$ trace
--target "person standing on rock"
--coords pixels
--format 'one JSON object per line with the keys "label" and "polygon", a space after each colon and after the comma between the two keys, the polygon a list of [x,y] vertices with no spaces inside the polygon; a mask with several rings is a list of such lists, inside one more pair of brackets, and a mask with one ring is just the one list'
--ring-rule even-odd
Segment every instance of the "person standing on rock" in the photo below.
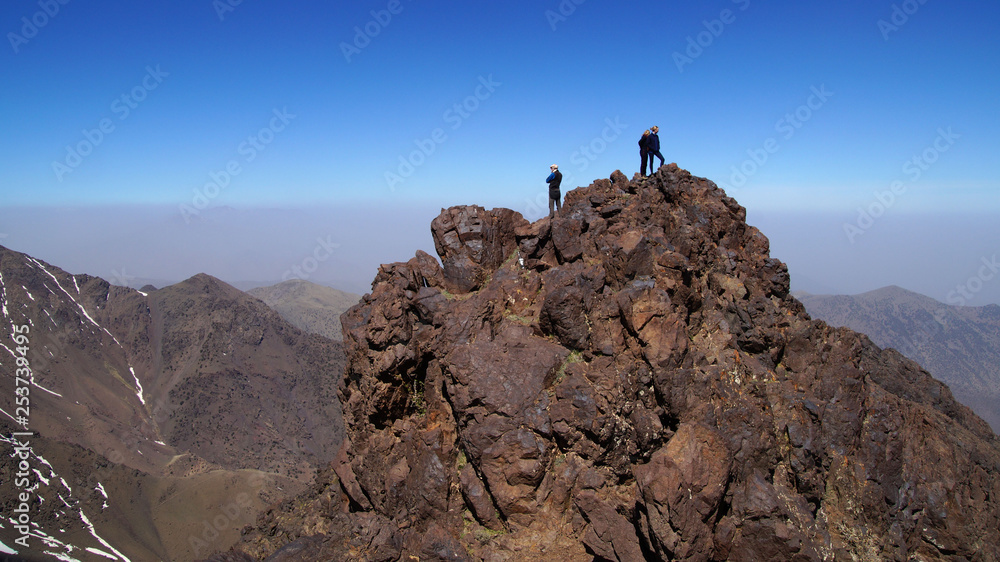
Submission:
{"label": "person standing on rock", "polygon": [[645,178],[646,173],[648,149],[648,145],[650,134],[650,130],[646,130],[643,134],[638,142],[640,150],[641,163],[640,176]]}
{"label": "person standing on rock", "polygon": [[650,128],[651,133],[647,142],[650,173],[652,174],[659,168],[654,168],[653,164],[654,160],[654,156],[659,158],[661,167],[664,163],[664,158],[660,152],[660,144],[658,134],[659,129],[657,125]]}
{"label": "person standing on rock", "polygon": [[561,193],[560,188],[562,176],[558,169],[558,165],[554,164],[549,167],[551,172],[546,181],[549,186],[549,218],[554,217],[556,211],[561,211]]}

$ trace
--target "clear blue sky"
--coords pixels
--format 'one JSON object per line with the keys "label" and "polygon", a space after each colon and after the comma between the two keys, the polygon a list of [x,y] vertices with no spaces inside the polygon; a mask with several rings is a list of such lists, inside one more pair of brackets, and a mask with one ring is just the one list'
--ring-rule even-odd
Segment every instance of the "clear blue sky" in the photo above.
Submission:
{"label": "clear blue sky", "polygon": [[[933,145],[939,127],[950,128],[961,137],[907,192],[913,208],[976,203],[996,208],[994,162],[1000,151],[1000,35],[996,34],[1000,4],[957,0],[813,2],[726,0],[691,3],[607,2],[437,2],[410,0],[342,3],[206,0],[163,3],[112,1],[57,3],[58,14],[42,17],[44,2],[6,2],[0,10],[0,27],[7,36],[0,55],[5,85],[0,92],[0,188],[9,203],[182,203],[234,159],[241,168],[228,187],[210,202],[223,205],[332,202],[348,199],[487,199],[501,202],[535,196],[549,163],[558,162],[582,185],[619,167],[630,175],[638,168],[635,141],[648,126],[659,123],[665,157],[733,189],[732,170],[773,137],[778,149],[745,183],[747,202],[770,207],[853,207],[900,177],[906,160]],[[82,131],[97,129],[103,118],[114,127],[71,172],[53,170],[53,162],[72,163],[65,147],[89,143]],[[834,93],[796,129],[778,131],[779,120],[808,102],[813,86]],[[399,173],[399,156],[409,156],[423,138],[434,151],[407,177]],[[283,130],[262,135],[257,148],[240,144],[269,126],[275,108],[295,115]],[[578,150],[603,134],[609,118],[624,130],[612,143],[594,142],[594,161]],[[896,30],[879,27],[879,19],[893,25],[893,5],[917,10]],[[701,54],[679,64],[674,52],[688,57],[688,40],[703,32]],[[29,40],[22,17],[45,23]],[[472,102],[482,77],[495,83]],[[717,38],[703,23],[720,20]],[[403,178],[390,189],[386,171]],[[148,67],[163,73],[147,80]],[[347,61],[343,44],[355,46]]]}
{"label": "clear blue sky", "polygon": [[[630,176],[639,169],[636,141],[644,129],[657,123],[665,158],[720,184],[752,212],[826,212],[844,218],[840,223],[864,227],[858,208],[878,210],[876,193],[898,188],[884,214],[998,211],[996,158],[1000,151],[1000,3],[964,0],[922,0],[619,2],[569,0],[492,2],[372,1],[341,3],[310,1],[209,0],[166,2],[40,0],[4,2],[0,8],[0,76],[0,206],[139,204],[209,207],[481,204],[510,207],[536,219],[549,164],[559,162],[571,189],[620,169]],[[828,234],[846,242],[846,233],[834,227]],[[215,177],[224,189],[207,186]]]}

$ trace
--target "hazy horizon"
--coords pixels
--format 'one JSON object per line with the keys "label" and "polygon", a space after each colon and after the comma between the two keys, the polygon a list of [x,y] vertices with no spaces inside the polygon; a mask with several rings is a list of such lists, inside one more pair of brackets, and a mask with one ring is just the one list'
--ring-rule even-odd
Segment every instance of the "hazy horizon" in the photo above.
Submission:
{"label": "hazy horizon", "polygon": [[794,289],[855,294],[893,283],[945,302],[964,286],[964,304],[1000,301],[994,261],[997,230],[987,218],[1000,212],[995,156],[1000,152],[1000,74],[995,71],[1000,39],[993,29],[1000,5],[961,0],[948,3],[886,0],[816,3],[727,0],[679,4],[560,2],[442,4],[379,0],[343,4],[302,0],[289,3],[207,2],[165,4],[37,2],[0,4],[0,26],[7,39],[0,56],[8,86],[0,94],[0,243],[67,269],[114,279],[181,280],[201,271],[238,284],[278,282],[297,266],[312,280],[364,293],[380,263],[409,259],[418,248],[433,254],[428,225],[440,208],[458,204],[513,208],[532,220],[545,213],[549,164],[560,164],[565,192],[619,169],[630,177],[639,170],[637,141],[644,130],[658,124],[663,158],[715,182],[740,202],[772,242],[772,255],[789,263]]}
{"label": "hazy horizon", "polygon": [[[136,289],[149,281],[156,285],[179,282],[199,273],[207,273],[242,289],[275,284],[295,277],[355,294],[366,294],[380,264],[410,260],[419,249],[436,257],[429,225],[442,207],[426,204],[401,206],[336,206],[274,209],[260,208],[212,208],[188,223],[173,207],[160,205],[0,208],[0,245],[31,255],[73,273],[85,273]],[[987,266],[998,258],[992,241],[1000,239],[1000,226],[991,214],[921,214],[896,216],[866,231],[864,245],[853,244],[842,232],[844,221],[839,213],[749,212],[747,222],[761,230],[771,243],[771,255],[789,265],[793,290],[819,294],[859,294],[894,284],[945,303],[978,306],[1000,303],[1000,277]]]}

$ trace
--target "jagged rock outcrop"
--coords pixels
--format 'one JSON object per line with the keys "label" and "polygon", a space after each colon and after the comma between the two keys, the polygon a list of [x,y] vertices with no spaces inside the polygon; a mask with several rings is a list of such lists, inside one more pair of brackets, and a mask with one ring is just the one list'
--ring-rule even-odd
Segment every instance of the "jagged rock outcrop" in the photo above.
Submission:
{"label": "jagged rock outcrop", "polygon": [[276,507],[243,534],[245,559],[275,554],[274,560],[349,559],[372,560],[643,560],[1000,560],[1000,442],[985,423],[953,399],[948,388],[893,350],[881,350],[864,336],[810,319],[790,293],[787,267],[769,256],[768,239],[745,222],[745,210],[711,182],[670,164],[646,179],[627,180],[621,173],[568,193],[561,215],[529,223],[514,211],[461,207],[445,210],[431,227],[444,267],[427,254],[381,268],[369,295],[342,317],[349,363],[341,391],[347,435],[344,448],[310,493]]}

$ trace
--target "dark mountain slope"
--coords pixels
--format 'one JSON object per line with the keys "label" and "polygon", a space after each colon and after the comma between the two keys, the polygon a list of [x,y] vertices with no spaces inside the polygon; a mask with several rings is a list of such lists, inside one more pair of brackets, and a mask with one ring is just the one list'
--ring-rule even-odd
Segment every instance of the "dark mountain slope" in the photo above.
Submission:
{"label": "dark mountain slope", "polygon": [[800,299],[812,315],[834,326],[842,326],[866,334],[879,346],[894,348],[923,366],[934,376],[948,385],[957,398],[990,423],[994,431],[1000,430],[1000,306],[962,307],[947,305],[925,296],[893,286],[858,295],[803,295]]}
{"label": "dark mountain slope", "polygon": [[[108,558],[83,549],[89,545],[108,554],[113,547],[134,560],[187,560],[229,547],[263,506],[303,490],[318,467],[333,458],[344,436],[336,386],[345,365],[341,344],[297,330],[256,299],[210,277],[198,276],[178,285],[148,294],[111,285],[99,278],[71,274],[26,255],[0,247],[0,344],[0,418],[31,431],[32,467],[26,486],[11,486],[18,480],[9,463],[0,477],[0,509],[5,521],[19,504],[19,494],[27,487],[38,533],[58,538],[64,546],[48,548],[40,538],[26,553],[50,560],[60,548],[81,560]],[[33,372],[28,422],[20,425],[15,403],[20,344]],[[0,542],[13,548],[14,528],[0,527]],[[74,542],[96,533],[110,544]],[[66,518],[81,522],[83,534],[71,534]],[[16,333],[28,334],[23,345],[13,340]],[[103,485],[98,498],[94,473]],[[92,534],[83,519],[93,522]]]}
{"label": "dark mountain slope", "polygon": [[[27,356],[33,375],[30,427],[49,438],[77,444],[85,448],[119,458],[121,463],[150,472],[177,452],[157,444],[160,438],[156,424],[151,420],[141,395],[139,377],[143,376],[127,347],[130,342],[123,332],[109,330],[110,307],[123,309],[132,324],[148,315],[141,294],[129,289],[113,287],[103,280],[83,275],[73,275],[26,255],[0,248],[0,298],[3,302],[4,321],[0,327],[0,342],[12,347],[15,329],[28,332]],[[11,361],[0,360],[3,372],[0,402],[4,411],[13,414],[15,357],[9,348],[0,352]]]}
{"label": "dark mountain slope", "polygon": [[228,560],[261,559],[277,551],[272,560],[588,560],[1000,560],[1000,443],[984,421],[953,399],[947,387],[894,350],[881,350],[863,335],[813,320],[790,294],[786,267],[768,255],[768,240],[745,222],[745,210],[712,183],[671,165],[631,183],[621,174],[569,192],[560,216],[529,223],[514,211],[470,206],[446,209],[431,225],[443,269],[427,254],[381,268],[369,295],[342,317],[349,364],[341,391],[348,437],[341,454],[310,491],[267,512]]}
{"label": "dark mountain slope", "polygon": [[161,429],[168,442],[228,468],[252,468],[298,477],[311,475],[312,467],[331,461],[343,436],[340,410],[334,389],[343,367],[339,344],[292,327],[265,304],[210,276],[198,275],[188,280],[149,294],[151,317],[149,344],[154,351],[154,381],[149,384],[149,398],[171,412]]}

